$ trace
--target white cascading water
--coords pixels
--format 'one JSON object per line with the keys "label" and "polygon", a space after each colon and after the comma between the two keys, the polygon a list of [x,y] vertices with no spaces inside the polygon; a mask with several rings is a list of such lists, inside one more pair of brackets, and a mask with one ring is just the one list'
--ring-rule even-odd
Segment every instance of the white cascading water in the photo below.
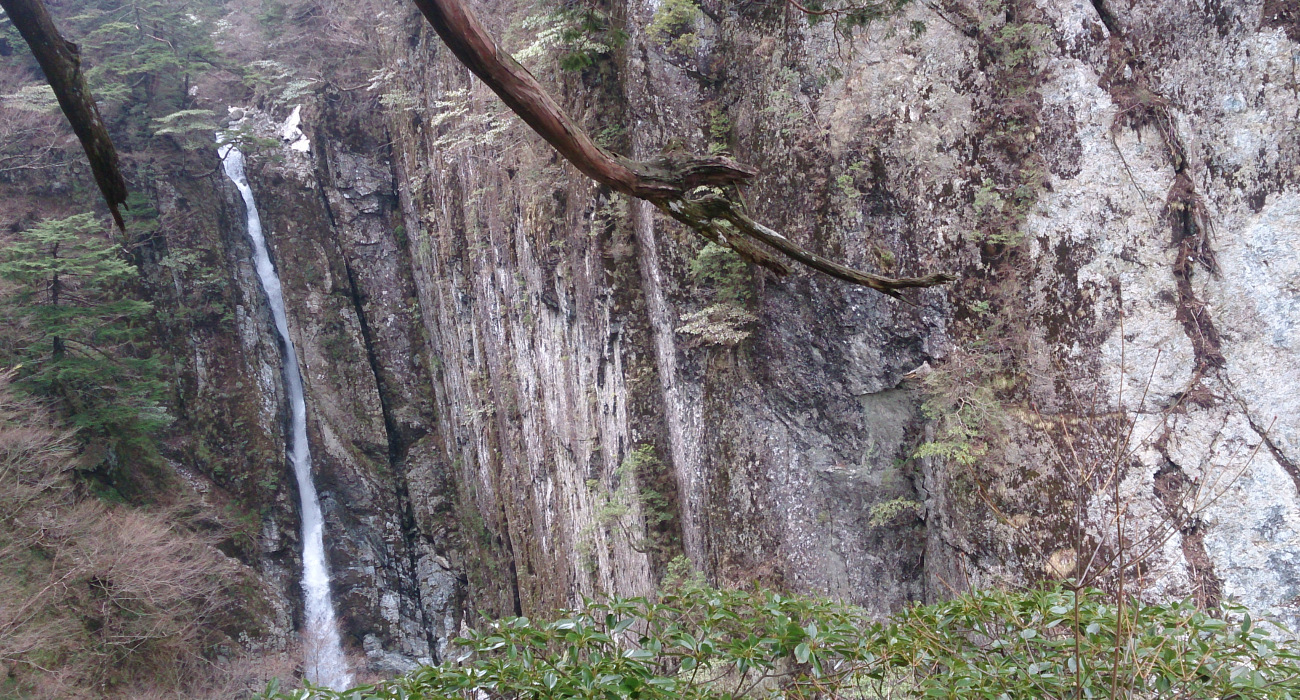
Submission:
{"label": "white cascading water", "polygon": [[284,376],[290,399],[291,431],[289,450],[301,498],[303,557],[302,585],[304,596],[305,619],[302,633],[307,676],[312,682],[336,690],[344,690],[353,682],[343,652],[330,593],[330,579],[323,538],[323,515],[311,474],[311,458],[307,438],[304,390],[296,352],[289,335],[281,284],[269,257],[255,200],[246,176],[242,152],[230,145],[220,145],[218,150],[226,174],[239,190],[246,206],[247,230],[252,243],[256,271],[267,296],[276,329],[282,342]]}

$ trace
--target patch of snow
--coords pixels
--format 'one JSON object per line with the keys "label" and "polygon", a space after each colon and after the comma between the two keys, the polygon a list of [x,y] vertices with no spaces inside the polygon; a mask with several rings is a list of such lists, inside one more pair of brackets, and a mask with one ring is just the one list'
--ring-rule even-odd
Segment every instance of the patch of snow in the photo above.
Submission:
{"label": "patch of snow", "polygon": [[301,106],[295,106],[294,110],[281,127],[280,131],[282,139],[286,141],[294,141],[303,136],[300,126],[301,122]]}
{"label": "patch of snow", "polygon": [[301,106],[296,106],[279,131],[282,138],[285,142],[291,142],[290,148],[295,151],[306,153],[310,150],[310,143],[301,129]]}

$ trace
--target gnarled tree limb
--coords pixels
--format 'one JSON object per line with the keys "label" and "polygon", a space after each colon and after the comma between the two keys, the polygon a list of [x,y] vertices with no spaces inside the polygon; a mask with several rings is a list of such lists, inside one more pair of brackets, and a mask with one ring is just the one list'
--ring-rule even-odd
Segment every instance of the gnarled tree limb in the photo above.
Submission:
{"label": "gnarled tree limb", "polygon": [[744,259],[785,275],[789,268],[758,243],[770,247],[807,266],[840,279],[898,296],[899,288],[936,286],[956,278],[941,273],[918,278],[895,279],[861,272],[814,254],[748,217],[739,206],[721,192],[747,182],[757,174],[752,168],[722,157],[667,154],[650,161],[635,161],[612,153],[596,144],[544,90],[535,77],[495,42],[465,0],[413,0],[453,54],[501,98],[508,107],[586,176],[626,195],[648,201],[708,239],[736,250]]}
{"label": "gnarled tree limb", "polygon": [[[800,247],[781,234],[753,220],[737,205],[714,188],[698,188],[686,196],[660,205],[667,214],[698,231],[705,227],[716,232],[720,227],[756,240],[811,268],[840,279],[871,288],[893,297],[899,297],[898,290],[906,288],[931,287],[956,280],[954,276],[943,273],[911,278],[891,278],[859,271],[831,260]],[[751,260],[779,272],[783,272],[763,260]],[[734,247],[737,237],[723,234]],[[746,253],[736,249],[744,257]]]}
{"label": "gnarled tree limb", "polygon": [[118,207],[126,201],[127,187],[120,170],[117,153],[81,71],[79,50],[76,44],[63,39],[41,0],[0,0],[0,4],[30,47],[56,96],[61,108],[85,150],[97,183],[119,229],[124,230],[124,223]]}

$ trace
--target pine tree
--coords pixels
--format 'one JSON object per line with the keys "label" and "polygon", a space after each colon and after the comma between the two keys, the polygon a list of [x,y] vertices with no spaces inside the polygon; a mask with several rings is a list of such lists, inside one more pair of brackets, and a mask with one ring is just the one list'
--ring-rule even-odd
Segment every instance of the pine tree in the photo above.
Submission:
{"label": "pine tree", "polygon": [[172,105],[179,106],[184,102],[194,74],[210,67],[216,57],[212,45],[211,28],[205,3],[169,0],[92,0],[79,4],[80,12],[68,17],[70,31],[79,36],[89,56],[96,59],[88,74],[93,84],[106,95],[103,99],[124,99],[131,97],[133,101],[173,100]]}
{"label": "pine tree", "polygon": [[214,20],[223,4],[220,0],[46,0],[69,40],[80,44],[89,86],[100,103],[102,114],[121,150],[130,151],[143,147],[153,136],[153,120],[193,107],[191,88],[203,73],[213,68],[220,60],[213,44]]}
{"label": "pine tree", "polygon": [[166,390],[160,361],[150,352],[147,342],[151,304],[136,297],[134,286],[139,274],[116,243],[101,236],[105,229],[92,214],[83,214],[60,220],[44,220],[21,234],[19,241],[0,251],[0,277],[16,284],[16,289],[3,300],[3,311],[10,320],[9,355],[21,366],[22,386],[34,393],[63,400],[74,425],[107,438],[111,444],[135,443],[170,420],[159,404]]}

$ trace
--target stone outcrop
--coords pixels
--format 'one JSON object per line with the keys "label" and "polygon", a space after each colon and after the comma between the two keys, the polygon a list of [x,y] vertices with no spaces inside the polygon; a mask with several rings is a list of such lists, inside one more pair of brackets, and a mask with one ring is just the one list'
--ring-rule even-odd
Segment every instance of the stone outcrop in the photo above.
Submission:
{"label": "stone outcrop", "polygon": [[[959,273],[955,286],[907,293],[905,303],[800,270],[785,278],[731,264],[646,204],[626,200],[582,177],[515,119],[451,57],[411,5],[372,0],[330,10],[331,27],[349,33],[348,80],[324,79],[299,102],[308,149],[288,147],[249,160],[303,365],[338,603],[348,643],[382,672],[438,657],[472,613],[534,615],[594,594],[647,594],[679,555],[720,584],[774,586],[850,600],[880,614],[972,586],[1016,584],[1089,569],[1113,585],[1115,556],[1126,560],[1126,586],[1145,595],[1237,600],[1297,623],[1300,610],[1300,186],[1295,14],[1280,2],[1011,0],[923,2],[845,38],[780,3],[704,6],[682,43],[647,32],[659,2],[601,4],[600,16],[629,37],[576,73],[556,68],[561,48],[532,39],[565,16],[494,0],[477,3],[488,24],[605,147],[642,159],[668,148],[727,153],[762,170],[745,196],[756,217],[825,256],[881,274]],[[249,550],[293,607],[294,517],[283,470],[278,354],[243,251],[237,199],[214,177],[158,185],[166,243],[153,270],[161,303],[188,306],[200,280],[164,266],[178,251],[197,251],[220,276],[228,317],[180,326],[170,342],[181,365],[187,412],[178,449],[195,469],[260,509],[259,545]],[[270,136],[292,105],[242,105]],[[1123,555],[1114,538],[1116,508],[1122,513]]]}

